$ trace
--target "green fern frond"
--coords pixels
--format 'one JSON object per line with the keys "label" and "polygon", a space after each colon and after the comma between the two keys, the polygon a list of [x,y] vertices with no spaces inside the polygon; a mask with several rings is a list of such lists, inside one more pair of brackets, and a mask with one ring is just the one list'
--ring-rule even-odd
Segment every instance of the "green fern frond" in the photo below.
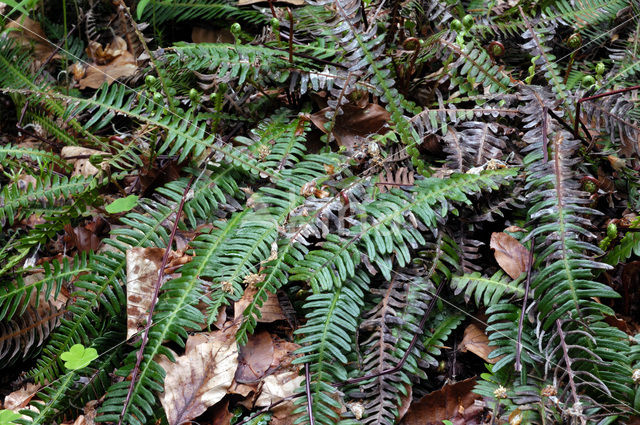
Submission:
{"label": "green fern frond", "polygon": [[25,284],[23,275],[30,270],[22,270],[16,277],[15,281],[3,283],[0,287],[0,320],[11,320],[16,314],[21,315],[28,306],[33,292],[36,291],[35,303],[34,307],[37,308],[40,294],[44,294],[44,299],[49,299],[52,293],[57,297],[64,283],[70,281],[80,274],[89,272],[91,269],[87,261],[87,256],[83,254],[74,257],[70,262],[68,258],[64,258],[61,264],[57,261],[42,263],[44,274],[40,279]]}
{"label": "green fern frond", "polygon": [[251,23],[256,24],[264,23],[267,19],[262,13],[251,9],[238,7],[236,3],[222,0],[151,0],[146,3],[143,15],[143,19],[147,21],[151,21],[156,25],[172,20],[178,22],[188,20],[198,20],[196,19],[208,20],[224,18],[226,19],[241,20]]}
{"label": "green fern frond", "polygon": [[178,43],[167,52],[168,67],[186,69],[199,72],[199,78],[210,80],[207,76],[212,75],[216,81],[225,81],[237,80],[238,84],[243,84],[246,80],[257,81],[263,76],[270,76],[273,80],[280,81],[287,78],[288,73],[287,69],[292,65],[285,57],[285,52],[265,47],[239,44],[226,44],[206,43],[194,44]]}
{"label": "green fern frond", "polygon": [[65,170],[69,170],[70,168],[69,164],[54,153],[42,150],[17,146],[13,146],[10,144],[0,146],[0,161],[4,162],[9,158],[22,159],[27,158],[37,163],[40,168],[47,168],[48,164],[54,164]]}
{"label": "green fern frond", "polygon": [[25,216],[29,211],[29,206],[43,202],[52,205],[62,199],[68,199],[87,190],[97,183],[94,179],[88,179],[82,176],[72,177],[70,178],[53,174],[47,174],[36,180],[36,185],[28,184],[24,189],[20,188],[18,184],[10,184],[3,187],[0,191],[0,196],[4,200],[0,206],[0,221],[4,222],[5,220],[11,225],[17,220]]}
{"label": "green fern frond", "polygon": [[483,49],[479,49],[474,42],[469,42],[463,48],[455,43],[443,38],[439,41],[444,47],[456,55],[458,59],[449,65],[450,69],[455,71],[458,75],[467,78],[473,78],[475,82],[487,88],[490,93],[508,92],[512,86],[510,76],[506,74],[503,70],[492,62],[488,53]]}
{"label": "green fern frond", "polygon": [[489,307],[497,303],[505,294],[514,296],[521,299],[524,295],[524,289],[521,284],[521,279],[513,280],[501,270],[500,270],[490,277],[483,277],[480,272],[475,272],[461,276],[454,276],[451,281],[451,285],[457,295],[464,291],[464,296],[467,301],[473,297],[478,307],[482,306]]}
{"label": "green fern frond", "polygon": [[[340,420],[341,403],[334,397],[336,390],[330,383],[347,380],[345,365],[349,362],[347,358],[352,349],[353,341],[369,280],[365,273],[359,273],[355,278],[346,280],[343,285],[332,289],[331,291],[314,293],[307,298],[304,308],[308,311],[306,315],[307,323],[294,332],[301,337],[298,342],[303,346],[295,352],[302,355],[294,360],[294,364],[309,363],[311,393],[314,419],[317,423],[325,425],[341,424],[345,425],[353,421]],[[304,404],[293,413],[306,413],[300,423],[309,423],[310,419],[307,414]]]}

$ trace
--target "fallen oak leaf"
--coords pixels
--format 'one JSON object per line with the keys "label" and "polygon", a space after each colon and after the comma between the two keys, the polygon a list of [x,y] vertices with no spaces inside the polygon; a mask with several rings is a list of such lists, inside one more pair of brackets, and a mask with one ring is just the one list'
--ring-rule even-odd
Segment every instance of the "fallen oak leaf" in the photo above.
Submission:
{"label": "fallen oak leaf", "polygon": [[494,255],[496,260],[502,269],[513,279],[517,279],[521,274],[527,270],[527,266],[529,255],[529,250],[522,245],[517,239],[503,232],[495,232],[491,234],[490,244],[490,248],[495,250]]}

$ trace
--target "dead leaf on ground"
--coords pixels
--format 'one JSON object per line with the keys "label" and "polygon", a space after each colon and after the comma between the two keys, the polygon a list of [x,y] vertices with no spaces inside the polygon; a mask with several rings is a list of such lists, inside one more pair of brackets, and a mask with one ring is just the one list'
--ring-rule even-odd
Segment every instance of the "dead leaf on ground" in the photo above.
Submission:
{"label": "dead leaf on ground", "polygon": [[[54,51],[54,45],[50,43],[39,23],[26,16],[22,16],[14,20],[10,21],[5,28],[8,37],[13,39],[19,44],[26,47],[33,47],[35,61],[34,66],[38,67],[49,58]],[[60,58],[60,54],[55,54],[52,59]]]}
{"label": "dead leaf on ground", "polygon": [[91,65],[86,68],[85,77],[78,81],[80,89],[90,88],[97,89],[106,81],[109,86],[117,79],[134,75],[138,68],[135,59],[131,53],[127,51],[106,65]]}
{"label": "dead leaf on ground", "polygon": [[176,363],[171,363],[164,355],[159,359],[159,363],[166,372],[164,391],[161,396],[161,402],[166,414],[169,425],[178,425],[189,421],[199,416],[225,396],[232,382],[238,361],[238,351],[235,339],[235,333],[238,327],[231,327],[223,331],[205,332],[189,336],[186,345],[185,354],[176,358]]}
{"label": "dead leaf on ground", "polygon": [[293,414],[293,411],[298,407],[292,401],[288,401],[278,406],[271,410],[272,414],[270,425],[293,425],[299,417],[303,416],[303,413]]}
{"label": "dead leaf on ground", "polygon": [[495,232],[491,234],[490,244],[490,248],[495,250],[494,254],[496,260],[502,269],[513,279],[518,278],[521,274],[527,270],[527,265],[529,257],[529,251],[515,238],[503,232]]}
{"label": "dead leaf on ground", "polygon": [[[78,146],[64,146],[61,151],[61,157],[74,166],[74,170],[71,176],[79,176],[90,177],[96,175],[100,170],[91,163],[90,158],[93,155],[110,156],[109,153]],[[106,162],[104,162],[99,165],[104,171],[107,167]]]}
{"label": "dead leaf on ground", "polygon": [[231,419],[235,416],[228,410],[229,404],[229,400],[224,400],[224,401],[217,403],[212,410],[211,415],[211,420],[210,425],[230,425]]}
{"label": "dead leaf on ground", "polygon": [[15,411],[22,408],[26,406],[41,387],[42,386],[38,384],[28,383],[16,391],[15,391],[6,396],[4,403],[4,409]]}
{"label": "dead leaf on ground", "polygon": [[441,389],[426,395],[412,404],[404,418],[401,424],[408,425],[432,425],[441,424],[443,420],[448,420],[452,421],[454,425],[474,425],[480,423],[480,416],[484,408],[475,407],[475,401],[480,399],[481,396],[472,392],[476,382],[475,377],[452,384],[446,385]]}
{"label": "dead leaf on ground", "polygon": [[[283,313],[278,300],[277,295],[269,293],[269,294],[267,299],[259,310],[262,316],[256,320],[261,323],[268,323],[280,320],[287,320]],[[234,310],[234,320],[239,320],[242,316],[245,309],[252,301],[258,290],[254,284],[249,284],[240,300],[235,303]]]}
{"label": "dead leaf on ground", "polygon": [[76,248],[81,252],[87,252],[96,251],[99,247],[101,242],[100,238],[96,233],[89,230],[82,226],[78,226],[74,227],[67,223],[64,227],[65,232],[64,239],[67,248]]}
{"label": "dead leaf on ground", "polygon": [[235,374],[235,379],[237,383],[249,384],[260,380],[271,366],[274,354],[274,346],[272,338],[269,332],[263,330],[249,337],[247,343],[240,350],[238,361],[238,367]]}
{"label": "dead leaf on ground", "polygon": [[[352,150],[360,139],[375,133],[384,134],[387,130],[386,125],[390,118],[390,114],[385,108],[378,104],[369,103],[364,108],[353,104],[347,104],[342,106],[343,114],[336,116],[333,134],[338,144]],[[325,128],[325,124],[330,121],[325,116],[327,112],[333,111],[332,108],[327,107],[309,116],[312,122],[324,133],[328,133]]]}
{"label": "dead leaf on ground", "polygon": [[475,354],[487,362],[494,364],[497,362],[498,358],[489,359],[489,354],[496,348],[489,345],[489,339],[483,329],[474,323],[472,323],[465,329],[463,339],[459,346],[460,350],[463,352],[469,351]]}
{"label": "dead leaf on ground", "polygon": [[103,48],[101,44],[94,41],[90,42],[87,48],[87,54],[95,62],[86,67],[83,72],[78,68],[77,64],[72,65],[71,71],[75,78],[82,77],[78,81],[80,89],[90,88],[97,89],[106,81],[109,85],[119,78],[126,77],[134,75],[138,68],[135,57],[128,49],[126,41],[120,37],[116,36],[113,41]]}
{"label": "dead leaf on ground", "polygon": [[148,248],[136,247],[126,251],[127,293],[127,340],[145,328],[153,295],[155,288],[165,249],[152,247]]}
{"label": "dead leaf on ground", "polygon": [[[162,259],[166,249],[153,247],[146,248],[136,247],[126,251],[127,261],[127,339],[143,329],[146,324],[148,314],[158,277],[158,272],[162,263]],[[191,256],[181,254],[171,250],[168,257],[162,284],[172,277],[171,272],[191,260]]]}

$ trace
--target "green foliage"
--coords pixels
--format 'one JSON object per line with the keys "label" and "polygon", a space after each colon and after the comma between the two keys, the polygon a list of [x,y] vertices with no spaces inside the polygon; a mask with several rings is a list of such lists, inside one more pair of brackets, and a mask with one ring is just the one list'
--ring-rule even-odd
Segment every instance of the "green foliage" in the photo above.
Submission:
{"label": "green foliage", "polygon": [[133,209],[136,205],[138,200],[138,196],[134,195],[129,195],[129,196],[122,198],[117,199],[105,207],[105,209],[108,213],[115,214],[129,211]]}
{"label": "green foliage", "polygon": [[[314,0],[295,8],[241,6],[228,0],[138,1],[136,24],[125,6],[107,13],[103,2],[75,17],[87,31],[70,32],[45,4],[8,2],[10,8],[32,13],[54,44],[71,46],[43,64],[38,43],[11,36],[0,38],[0,112],[3,118],[0,152],[0,356],[6,364],[34,365],[26,377],[44,385],[22,419],[0,410],[0,422],[48,424],[66,422],[86,401],[100,400],[96,422],[142,425],[164,422],[160,400],[166,372],[158,361],[163,354],[172,362],[191,334],[233,317],[237,344],[246,345],[252,332],[272,326],[261,322],[261,308],[277,295],[293,329],[280,322],[277,328],[301,345],[293,362],[310,376],[297,391],[297,423],[394,425],[411,389],[414,396],[439,389],[458,370],[447,370],[451,347],[458,345],[464,316],[485,312],[493,364],[475,388],[501,423],[518,408],[530,423],[621,421],[640,400],[632,379],[640,363],[638,342],[607,323],[619,304],[604,274],[640,255],[640,238],[634,228],[609,233],[602,249],[595,245],[607,231],[597,216],[635,209],[637,182],[638,101],[629,91],[580,103],[590,134],[572,132],[578,98],[637,83],[639,46],[636,8],[623,1],[583,0],[579,8],[566,0],[526,3],[425,1],[393,4]],[[127,253],[133,248],[172,249],[147,336],[124,343],[127,324]],[[91,53],[88,42],[106,42],[117,34],[134,57],[136,74],[83,91],[67,84],[65,61],[79,55],[106,66],[112,59]],[[486,244],[491,232],[520,225],[535,258],[532,269],[515,281],[502,272]],[[233,35],[232,42],[166,44],[184,29],[207,26],[221,40]],[[64,145],[100,150],[101,154],[62,158]],[[70,161],[85,160],[99,169],[83,178]],[[610,172],[613,155],[626,156],[625,166]],[[580,189],[594,175],[599,183],[588,195]],[[609,171],[616,190],[603,189]],[[543,394],[552,384],[555,400]],[[64,293],[70,299],[53,308]]]}
{"label": "green foliage", "polygon": [[90,347],[86,348],[80,344],[74,344],[69,350],[62,353],[60,357],[65,363],[65,367],[70,370],[74,370],[81,369],[87,366],[98,357],[96,350]]}

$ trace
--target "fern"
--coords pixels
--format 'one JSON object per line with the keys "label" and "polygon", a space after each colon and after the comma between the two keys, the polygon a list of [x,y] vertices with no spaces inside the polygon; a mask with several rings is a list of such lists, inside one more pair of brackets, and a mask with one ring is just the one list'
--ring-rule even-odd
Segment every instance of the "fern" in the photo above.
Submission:
{"label": "fern", "polygon": [[502,271],[498,271],[492,277],[484,277],[478,272],[462,275],[464,276],[456,276],[452,279],[451,284],[457,294],[464,292],[464,296],[467,301],[473,297],[474,300],[477,305],[491,306],[495,304],[506,294],[511,294],[519,298],[524,296],[524,290],[519,280],[513,281]]}

